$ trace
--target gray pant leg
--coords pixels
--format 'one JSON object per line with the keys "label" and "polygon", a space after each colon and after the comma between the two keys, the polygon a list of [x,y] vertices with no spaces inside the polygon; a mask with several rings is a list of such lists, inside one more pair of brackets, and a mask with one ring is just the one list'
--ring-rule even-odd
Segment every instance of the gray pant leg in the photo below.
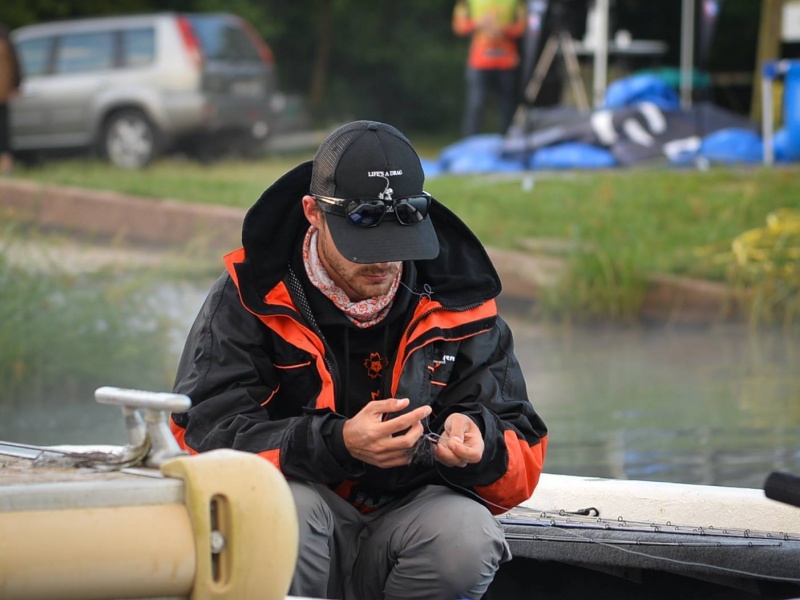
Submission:
{"label": "gray pant leg", "polygon": [[320,598],[327,596],[331,558],[330,550],[334,527],[334,519],[330,510],[313,486],[297,482],[288,482],[292,493],[297,511],[299,528],[299,551],[294,575],[289,591],[290,595]]}
{"label": "gray pant leg", "polygon": [[313,598],[337,599],[343,597],[344,579],[349,578],[357,550],[357,538],[361,529],[363,516],[355,508],[324,485],[290,481],[289,486],[295,502],[299,527],[299,548],[297,561],[289,595]]}
{"label": "gray pant leg", "polygon": [[419,492],[368,517],[368,521],[359,537],[359,547],[346,597],[361,600],[383,599],[388,600],[434,600],[468,598],[477,600],[485,593],[501,563],[511,559],[510,550],[505,540],[502,527],[484,506],[443,486],[428,486]]}

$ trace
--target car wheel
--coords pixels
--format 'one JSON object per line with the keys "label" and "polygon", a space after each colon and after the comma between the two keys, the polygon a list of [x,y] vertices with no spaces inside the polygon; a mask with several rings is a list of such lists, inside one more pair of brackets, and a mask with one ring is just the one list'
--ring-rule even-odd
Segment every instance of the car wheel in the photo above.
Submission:
{"label": "car wheel", "polygon": [[236,148],[240,156],[245,159],[253,160],[262,158],[267,153],[267,142],[268,138],[265,134],[263,137],[256,137],[249,133],[241,133],[236,141]]}
{"label": "car wheel", "polygon": [[156,128],[143,112],[133,109],[128,109],[117,112],[110,116],[104,129],[103,142],[103,152],[110,162],[119,167],[127,169],[139,169],[145,167],[158,153],[158,136]]}

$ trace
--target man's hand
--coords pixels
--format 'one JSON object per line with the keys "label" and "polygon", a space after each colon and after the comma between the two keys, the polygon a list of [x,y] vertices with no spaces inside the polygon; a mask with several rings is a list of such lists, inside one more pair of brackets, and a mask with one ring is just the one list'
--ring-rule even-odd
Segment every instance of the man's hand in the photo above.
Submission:
{"label": "man's hand", "polygon": [[393,413],[401,411],[409,405],[409,399],[391,399],[371,401],[356,415],[345,422],[343,429],[344,443],[349,453],[356,459],[366,463],[383,468],[387,468],[408,465],[411,460],[411,451],[424,431],[421,421],[431,413],[431,408],[427,406],[417,408],[407,413],[391,418],[387,418]]}
{"label": "man's hand", "polygon": [[468,464],[478,463],[481,459],[484,451],[484,443],[480,429],[470,417],[460,413],[453,413],[446,419],[443,432],[435,449],[435,456],[436,460],[448,467],[464,467]]}

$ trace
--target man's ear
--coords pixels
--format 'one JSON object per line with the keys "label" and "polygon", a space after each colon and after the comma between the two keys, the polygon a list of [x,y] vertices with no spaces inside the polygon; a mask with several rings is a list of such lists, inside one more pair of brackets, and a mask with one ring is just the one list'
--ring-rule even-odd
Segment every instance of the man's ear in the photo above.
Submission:
{"label": "man's ear", "polygon": [[309,195],[305,195],[302,200],[303,211],[306,218],[312,226],[320,230],[324,218],[321,211],[317,205],[315,198]]}

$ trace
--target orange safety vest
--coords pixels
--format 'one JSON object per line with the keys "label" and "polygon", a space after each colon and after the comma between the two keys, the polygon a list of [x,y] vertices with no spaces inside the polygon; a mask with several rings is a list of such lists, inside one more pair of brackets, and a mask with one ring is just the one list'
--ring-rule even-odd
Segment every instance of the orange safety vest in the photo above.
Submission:
{"label": "orange safety vest", "polygon": [[514,69],[519,63],[518,39],[525,33],[526,21],[525,10],[518,0],[469,0],[469,2],[458,1],[454,9],[452,26],[455,33],[462,36],[471,35],[472,39],[467,63],[470,68],[479,69]]}

